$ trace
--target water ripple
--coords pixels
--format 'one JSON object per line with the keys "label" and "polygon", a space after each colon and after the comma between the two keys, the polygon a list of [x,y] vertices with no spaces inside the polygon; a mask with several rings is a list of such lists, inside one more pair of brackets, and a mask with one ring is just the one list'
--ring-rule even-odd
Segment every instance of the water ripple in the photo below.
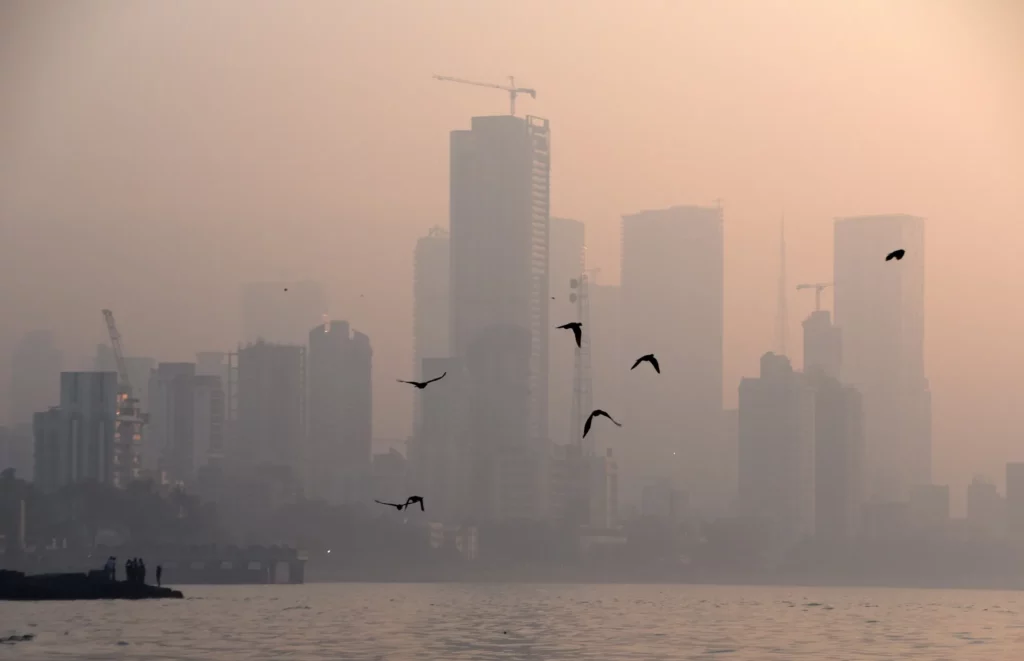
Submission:
{"label": "water ripple", "polygon": [[1017,593],[823,588],[600,585],[324,584],[299,586],[190,586],[186,600],[139,602],[0,603],[0,639],[32,630],[35,639],[0,646],[0,659],[89,659],[202,660],[255,659],[412,661],[417,660],[621,660],[904,659],[968,658],[979,661],[1017,661],[1024,641]]}

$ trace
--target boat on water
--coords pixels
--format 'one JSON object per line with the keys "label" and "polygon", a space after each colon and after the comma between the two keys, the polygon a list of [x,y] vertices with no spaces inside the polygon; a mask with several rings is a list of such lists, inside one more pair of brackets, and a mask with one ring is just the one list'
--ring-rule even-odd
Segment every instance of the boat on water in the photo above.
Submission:
{"label": "boat on water", "polygon": [[0,600],[20,600],[24,601],[45,600],[71,600],[183,598],[183,594],[177,590],[134,582],[112,580],[102,569],[85,573],[70,573],[27,575],[17,571],[0,570]]}

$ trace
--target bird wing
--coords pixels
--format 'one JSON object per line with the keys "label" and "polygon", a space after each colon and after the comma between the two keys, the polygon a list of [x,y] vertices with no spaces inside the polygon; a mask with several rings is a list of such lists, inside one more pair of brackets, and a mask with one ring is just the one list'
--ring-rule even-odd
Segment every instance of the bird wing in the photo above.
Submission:
{"label": "bird wing", "polygon": [[621,427],[622,425],[615,420],[606,412],[602,410],[595,410],[591,415],[600,415],[605,417],[612,421],[615,425]]}
{"label": "bird wing", "polygon": [[594,416],[593,413],[588,416],[584,426],[583,437],[585,438],[591,428],[592,424],[592,420]]}
{"label": "bird wing", "polygon": [[582,334],[581,325],[574,325],[573,330],[576,342],[579,348],[581,346],[581,340]]}
{"label": "bird wing", "polygon": [[643,360],[643,358],[638,358],[634,363],[630,369],[632,370],[639,366],[640,364]]}
{"label": "bird wing", "polygon": [[439,380],[445,377],[446,375],[446,371],[439,376],[433,379],[426,381],[424,385],[429,384]]}
{"label": "bird wing", "polygon": [[424,500],[422,498],[419,500],[420,508],[421,506],[421,511],[425,511]]}
{"label": "bird wing", "polygon": [[649,359],[650,362],[656,371],[656,372],[660,374],[660,366],[658,361],[657,358],[652,355]]}
{"label": "bird wing", "polygon": [[402,507],[402,505],[395,503],[386,502],[377,500],[375,499],[374,503],[375,502],[379,504],[383,504],[385,505],[392,506],[400,508]]}
{"label": "bird wing", "polygon": [[397,382],[402,383],[414,385],[417,385],[417,383],[412,381],[407,381],[399,379],[396,379]]}

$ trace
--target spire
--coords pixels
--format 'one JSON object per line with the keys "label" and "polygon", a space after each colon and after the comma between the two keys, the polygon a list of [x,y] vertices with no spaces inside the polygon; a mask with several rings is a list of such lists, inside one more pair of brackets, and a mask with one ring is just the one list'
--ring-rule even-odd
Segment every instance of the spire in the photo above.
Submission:
{"label": "spire", "polygon": [[787,347],[788,314],[787,301],[785,223],[783,214],[780,225],[780,253],[777,310],[776,329],[776,351],[781,355],[788,356]]}

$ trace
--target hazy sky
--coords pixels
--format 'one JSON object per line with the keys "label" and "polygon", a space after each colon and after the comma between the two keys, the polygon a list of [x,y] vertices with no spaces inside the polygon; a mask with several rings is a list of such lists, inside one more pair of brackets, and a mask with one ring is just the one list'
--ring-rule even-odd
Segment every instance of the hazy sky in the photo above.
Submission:
{"label": "hazy sky", "polygon": [[[790,283],[831,279],[833,216],[900,211],[927,217],[927,368],[934,396],[935,478],[961,486],[976,471],[1001,479],[1004,460],[1024,460],[1024,433],[1019,412],[1024,394],[1024,259],[1024,41],[1024,7],[1013,0],[717,1],[257,1],[152,0],[51,2],[5,0],[0,6],[0,262],[4,270],[0,357],[31,327],[52,327],[67,354],[85,356],[105,335],[99,308],[114,308],[129,354],[189,360],[196,349],[231,347],[238,337],[238,285],[246,280],[312,277],[328,284],[334,315],[370,334],[375,350],[376,437],[407,436],[411,394],[393,380],[407,375],[411,361],[412,253],[417,236],[447,219],[448,130],[468,127],[471,115],[508,112],[505,93],[431,80],[433,73],[501,83],[510,74],[539,93],[518,108],[551,119],[553,142],[553,214],[586,221],[590,264],[602,267],[599,283],[617,282],[621,214],[665,205],[723,200],[726,211],[725,403],[733,407],[740,376],[757,374],[757,360],[773,341],[779,217],[786,216]],[[790,338],[798,354],[801,320],[813,306],[813,292],[791,293]]]}

